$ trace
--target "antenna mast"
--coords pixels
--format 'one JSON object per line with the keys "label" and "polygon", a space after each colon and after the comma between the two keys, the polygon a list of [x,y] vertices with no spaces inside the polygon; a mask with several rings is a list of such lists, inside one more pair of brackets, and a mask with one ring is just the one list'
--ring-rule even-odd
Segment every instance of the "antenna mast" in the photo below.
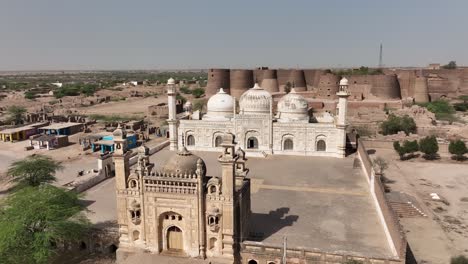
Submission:
{"label": "antenna mast", "polygon": [[379,59],[379,63],[378,67],[380,68],[383,68],[383,46],[381,42],[380,47]]}

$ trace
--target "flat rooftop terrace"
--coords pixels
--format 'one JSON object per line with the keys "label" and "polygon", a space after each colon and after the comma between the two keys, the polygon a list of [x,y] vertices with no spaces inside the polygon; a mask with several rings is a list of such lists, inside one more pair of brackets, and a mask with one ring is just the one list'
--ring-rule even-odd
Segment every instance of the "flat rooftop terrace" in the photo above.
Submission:
{"label": "flat rooftop terrace", "polygon": [[[328,252],[338,252],[375,257],[391,257],[391,252],[385,234],[370,193],[367,181],[353,155],[344,159],[319,157],[283,156],[269,156],[265,158],[249,158],[246,166],[251,170],[248,176],[252,182],[252,213],[249,240],[269,246],[282,246],[283,237],[287,237],[288,247],[297,247]],[[90,189],[84,199],[96,201],[88,208],[97,213],[90,216],[94,223],[116,219],[115,204],[114,180],[112,179]],[[220,153],[214,152],[193,152],[204,160],[207,166],[207,176],[221,176],[221,167],[217,160]],[[166,148],[151,156],[151,160],[158,169],[167,162],[172,153]]]}

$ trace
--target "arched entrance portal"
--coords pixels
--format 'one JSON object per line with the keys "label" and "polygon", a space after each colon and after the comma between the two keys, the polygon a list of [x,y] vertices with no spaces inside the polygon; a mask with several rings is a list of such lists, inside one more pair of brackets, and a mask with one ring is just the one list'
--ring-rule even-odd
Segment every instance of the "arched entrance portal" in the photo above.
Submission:
{"label": "arched entrance portal", "polygon": [[183,250],[183,241],[182,232],[178,227],[174,226],[171,226],[167,231],[167,248],[168,250],[181,251]]}

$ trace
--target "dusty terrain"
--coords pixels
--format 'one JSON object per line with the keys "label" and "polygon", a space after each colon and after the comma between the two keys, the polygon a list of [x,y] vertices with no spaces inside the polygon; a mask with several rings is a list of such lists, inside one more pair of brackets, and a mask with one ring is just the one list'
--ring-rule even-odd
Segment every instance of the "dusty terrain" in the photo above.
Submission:
{"label": "dusty terrain", "polygon": [[[420,159],[400,161],[393,150],[376,149],[376,153],[371,156],[381,156],[389,162],[389,168],[384,175],[394,182],[389,185],[393,191],[402,191],[414,197],[417,201],[419,207],[428,217],[400,218],[413,252],[419,263],[432,263],[436,264],[449,262],[450,257],[462,254],[468,255],[468,163],[453,162],[447,158],[437,161],[426,161]],[[438,201],[432,200],[430,193],[437,193],[442,199]]]}

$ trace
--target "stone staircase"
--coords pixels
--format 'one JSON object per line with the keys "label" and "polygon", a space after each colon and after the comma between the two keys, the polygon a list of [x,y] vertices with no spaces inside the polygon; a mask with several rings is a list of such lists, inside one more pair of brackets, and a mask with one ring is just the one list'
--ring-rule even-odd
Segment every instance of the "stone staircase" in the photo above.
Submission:
{"label": "stone staircase", "polygon": [[427,215],[419,208],[417,203],[414,198],[404,193],[400,192],[391,192],[386,194],[388,200],[390,205],[395,212],[400,218],[421,217],[427,217]]}

